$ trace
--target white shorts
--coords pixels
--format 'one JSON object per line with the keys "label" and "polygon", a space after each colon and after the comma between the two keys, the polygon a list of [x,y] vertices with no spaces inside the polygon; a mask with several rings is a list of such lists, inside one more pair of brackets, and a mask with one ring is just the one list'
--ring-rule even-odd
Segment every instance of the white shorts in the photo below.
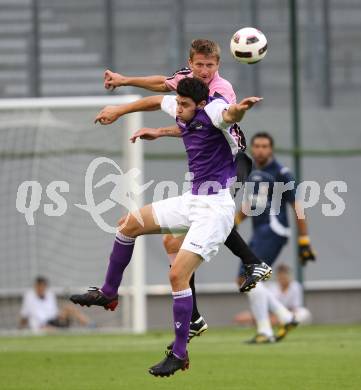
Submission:
{"label": "white shorts", "polygon": [[234,224],[235,203],[230,193],[229,189],[223,189],[218,194],[206,195],[192,195],[190,191],[178,197],[174,197],[159,201],[152,204],[155,219],[164,232],[179,233],[184,232],[186,235],[181,248],[200,255],[206,262],[218,253],[219,246],[224,243],[233,228]]}

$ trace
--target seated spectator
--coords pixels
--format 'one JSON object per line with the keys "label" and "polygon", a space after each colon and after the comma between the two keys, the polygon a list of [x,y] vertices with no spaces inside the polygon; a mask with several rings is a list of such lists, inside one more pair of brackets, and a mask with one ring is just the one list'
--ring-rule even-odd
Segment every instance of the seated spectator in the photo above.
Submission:
{"label": "seated spectator", "polygon": [[81,326],[89,326],[89,319],[76,308],[72,305],[66,305],[59,309],[55,294],[48,287],[48,282],[46,278],[39,275],[34,282],[33,288],[25,293],[23,299],[20,314],[20,320],[19,327],[22,328],[28,327],[35,332],[40,330],[49,331],[58,328],[68,328],[73,320],[76,320]]}
{"label": "seated spectator", "polygon": [[[297,281],[292,278],[292,273],[290,267],[284,264],[280,264],[276,270],[276,274],[277,282],[273,283],[269,283],[268,287],[276,298],[288,309],[294,313],[297,321],[301,324],[310,324],[312,316],[309,310],[303,306],[303,292],[302,285]],[[234,319],[238,323],[244,325],[255,325],[252,313],[249,311],[243,311],[236,315]],[[276,317],[271,312],[271,321],[272,325],[279,325]]]}

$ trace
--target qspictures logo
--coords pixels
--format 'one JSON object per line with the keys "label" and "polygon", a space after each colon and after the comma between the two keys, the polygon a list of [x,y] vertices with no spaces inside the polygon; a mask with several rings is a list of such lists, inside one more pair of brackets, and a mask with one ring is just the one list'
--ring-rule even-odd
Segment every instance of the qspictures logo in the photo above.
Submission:
{"label": "qspictures logo", "polygon": [[[72,205],[90,214],[93,220],[99,228],[106,232],[111,233],[115,232],[116,227],[109,225],[105,220],[102,215],[119,205],[123,207],[137,218],[138,222],[143,223],[136,201],[136,197],[143,193],[153,184],[153,180],[141,186],[137,181],[141,172],[135,168],[131,169],[127,172],[123,172],[116,162],[111,159],[104,157],[100,157],[93,160],[89,165],[85,174],[84,196],[85,200],[85,204],[77,203]],[[26,222],[30,226],[35,225],[35,214],[39,210],[41,202],[43,189],[41,185],[38,181],[25,181],[18,187],[16,201],[16,207],[19,212],[24,214]],[[44,205],[44,214],[50,217],[60,217],[64,215],[68,209],[68,204],[65,198],[60,194],[70,192],[70,184],[64,181],[53,181],[47,186],[45,191],[48,198],[54,202],[53,204],[48,203]],[[113,183],[114,185],[112,190],[107,198],[96,205],[93,190],[109,183]],[[118,174],[110,173],[96,183],[94,183],[94,178],[96,171],[103,164],[107,164],[115,168]]]}
{"label": "qspictures logo", "polygon": [[[93,159],[86,170],[84,180],[84,203],[74,203],[72,207],[77,207],[90,215],[97,226],[102,230],[109,233],[114,233],[117,227],[111,225],[103,218],[104,214],[115,207],[123,206],[129,216],[129,212],[135,216],[139,223],[143,225],[137,202],[137,197],[145,193],[156,181],[151,180],[144,184],[139,182],[142,173],[136,167],[124,172],[114,160],[104,157],[100,157]],[[305,210],[320,205],[323,216],[339,216],[343,214],[346,208],[346,204],[340,193],[347,193],[347,184],[343,181],[330,181],[322,188],[316,181],[305,181],[296,186],[294,181],[286,183],[280,182],[273,183],[272,197],[268,196],[270,183],[266,182],[258,182],[258,191],[255,191],[255,182],[249,182],[244,185],[232,180],[232,191],[239,187],[242,191],[242,211],[249,216],[258,216],[268,209],[271,215],[278,215],[283,195],[287,191],[294,190],[298,203],[297,214],[300,219],[305,218]],[[37,181],[24,181],[18,187],[16,199],[16,210],[24,215],[26,223],[30,226],[34,226],[36,222],[36,215],[39,211],[43,194],[43,186]],[[44,214],[50,217],[61,217],[67,212],[69,205],[62,193],[67,193],[71,191],[69,183],[65,181],[52,181],[45,188],[46,195],[54,203],[46,203],[43,207]],[[154,186],[152,200],[153,202],[180,195],[190,190],[191,182],[193,175],[187,171],[181,191],[175,181],[160,181]],[[94,190],[110,183],[114,185],[106,199],[96,203],[94,195]],[[97,169],[102,165],[108,165],[110,171],[118,173],[110,173],[94,184],[94,179]],[[213,182],[202,183],[202,194],[207,193],[207,187],[222,188],[221,183]],[[320,201],[322,194],[324,201]],[[124,224],[128,223],[126,218]]]}

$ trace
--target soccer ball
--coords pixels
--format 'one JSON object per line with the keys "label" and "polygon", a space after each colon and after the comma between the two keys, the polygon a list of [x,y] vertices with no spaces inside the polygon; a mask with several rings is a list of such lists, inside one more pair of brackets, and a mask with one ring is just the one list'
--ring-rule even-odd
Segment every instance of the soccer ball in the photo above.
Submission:
{"label": "soccer ball", "polygon": [[260,30],[250,27],[246,27],[237,31],[232,37],[230,44],[230,49],[233,56],[236,60],[242,63],[250,64],[254,64],[262,60],[265,56],[267,52],[267,41],[266,37]]}

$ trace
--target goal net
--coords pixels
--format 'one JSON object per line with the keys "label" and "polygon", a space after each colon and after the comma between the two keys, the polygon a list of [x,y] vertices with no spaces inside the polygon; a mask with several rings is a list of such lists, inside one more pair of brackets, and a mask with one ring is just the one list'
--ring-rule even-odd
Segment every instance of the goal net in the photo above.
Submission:
{"label": "goal net", "polygon": [[[39,275],[47,278],[53,291],[65,300],[71,293],[84,291],[91,284],[97,286],[102,285],[114,237],[117,220],[134,205],[143,203],[142,195],[136,192],[137,184],[142,185],[143,159],[142,143],[138,142],[130,147],[129,135],[142,126],[142,116],[138,113],[129,115],[109,126],[94,125],[96,113],[106,105],[126,103],[136,100],[138,96],[105,97],[20,99],[4,100],[0,101],[0,193],[1,234],[0,245],[0,329],[16,328],[22,294],[32,286],[35,277]],[[146,329],[144,283],[144,244],[141,238],[137,243],[131,269],[126,273],[123,283],[121,310],[102,319],[100,309],[89,312],[101,326],[120,327],[142,333]],[[117,192],[124,194],[118,198]]]}

